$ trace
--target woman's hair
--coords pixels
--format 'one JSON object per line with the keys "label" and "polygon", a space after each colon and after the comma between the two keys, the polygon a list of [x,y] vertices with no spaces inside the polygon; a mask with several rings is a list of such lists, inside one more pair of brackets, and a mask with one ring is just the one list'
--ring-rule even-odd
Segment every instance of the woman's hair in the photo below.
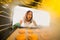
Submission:
{"label": "woman's hair", "polygon": [[27,16],[30,11],[32,14],[32,16],[30,20],[31,22],[33,17],[33,12],[29,10],[26,12],[25,18],[26,17],[27,20]]}

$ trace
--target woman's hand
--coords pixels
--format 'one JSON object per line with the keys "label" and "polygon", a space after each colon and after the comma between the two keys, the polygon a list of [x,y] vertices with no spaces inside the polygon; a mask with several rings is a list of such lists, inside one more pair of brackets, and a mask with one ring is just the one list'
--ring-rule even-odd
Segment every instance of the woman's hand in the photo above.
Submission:
{"label": "woman's hand", "polygon": [[22,20],[20,20],[20,26],[22,24]]}

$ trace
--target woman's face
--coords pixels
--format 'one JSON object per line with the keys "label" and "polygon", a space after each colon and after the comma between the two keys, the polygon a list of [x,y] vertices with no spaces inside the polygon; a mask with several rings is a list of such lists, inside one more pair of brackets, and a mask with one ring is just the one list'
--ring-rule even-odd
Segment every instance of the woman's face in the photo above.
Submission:
{"label": "woman's face", "polygon": [[32,12],[29,12],[26,17],[27,17],[27,19],[29,22],[32,18]]}

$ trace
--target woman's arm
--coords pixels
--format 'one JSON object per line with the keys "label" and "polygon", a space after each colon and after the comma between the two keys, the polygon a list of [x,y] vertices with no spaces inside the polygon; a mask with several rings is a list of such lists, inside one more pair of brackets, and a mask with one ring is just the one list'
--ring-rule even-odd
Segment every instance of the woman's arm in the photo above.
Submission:
{"label": "woman's arm", "polygon": [[33,20],[34,25],[37,26],[36,22]]}
{"label": "woman's arm", "polygon": [[20,20],[20,26],[22,24],[22,20]]}

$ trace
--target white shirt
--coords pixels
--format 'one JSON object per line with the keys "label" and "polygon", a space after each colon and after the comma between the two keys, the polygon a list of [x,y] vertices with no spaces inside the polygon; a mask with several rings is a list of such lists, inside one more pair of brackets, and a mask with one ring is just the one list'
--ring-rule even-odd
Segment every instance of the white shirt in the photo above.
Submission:
{"label": "white shirt", "polygon": [[22,20],[22,22],[21,26],[24,27],[36,27],[34,24],[33,19],[31,23],[29,22],[24,22],[24,20]]}

